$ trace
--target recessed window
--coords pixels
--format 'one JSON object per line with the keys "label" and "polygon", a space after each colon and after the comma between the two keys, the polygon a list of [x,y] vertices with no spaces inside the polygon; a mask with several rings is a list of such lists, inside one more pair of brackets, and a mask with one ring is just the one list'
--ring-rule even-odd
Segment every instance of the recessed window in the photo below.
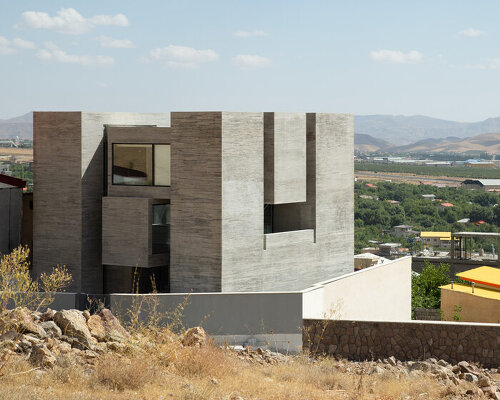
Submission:
{"label": "recessed window", "polygon": [[273,211],[274,205],[272,204],[265,204],[264,207],[264,233],[266,234],[273,233]]}
{"label": "recessed window", "polygon": [[171,182],[170,161],[170,145],[140,144],[118,144],[113,144],[112,181],[114,185],[151,186],[170,186]]}
{"label": "recessed window", "polygon": [[155,254],[168,253],[170,245],[170,204],[152,204],[152,253]]}

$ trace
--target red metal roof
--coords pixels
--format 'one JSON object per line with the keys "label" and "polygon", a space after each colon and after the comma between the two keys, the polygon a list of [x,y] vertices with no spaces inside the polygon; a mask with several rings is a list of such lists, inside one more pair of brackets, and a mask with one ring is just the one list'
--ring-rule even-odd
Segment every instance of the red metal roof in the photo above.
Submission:
{"label": "red metal roof", "polygon": [[0,183],[2,183],[10,185],[15,187],[22,188],[26,187],[26,181],[23,180],[18,178],[14,177],[8,175],[0,174]]}

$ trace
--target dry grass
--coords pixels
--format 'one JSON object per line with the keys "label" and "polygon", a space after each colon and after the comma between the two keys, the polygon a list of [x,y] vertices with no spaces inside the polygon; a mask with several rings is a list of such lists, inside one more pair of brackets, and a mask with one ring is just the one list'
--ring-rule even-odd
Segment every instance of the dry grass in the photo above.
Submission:
{"label": "dry grass", "polygon": [[24,156],[33,158],[33,149],[31,148],[15,148],[0,147],[0,155],[5,155]]}
{"label": "dry grass", "polygon": [[144,337],[134,338],[134,346],[141,345],[136,351],[125,350],[125,354],[107,354],[100,356],[92,368],[76,362],[66,355],[59,357],[58,366],[48,371],[37,370],[25,373],[33,368],[28,362],[15,358],[9,361],[0,380],[0,399],[82,399],[190,399],[229,400],[239,395],[244,399],[302,400],[307,399],[419,399],[460,398],[436,380],[426,377],[360,374],[353,371],[360,365],[326,358],[313,361],[301,356],[289,358],[288,362],[277,365],[260,365],[239,359],[234,352],[211,345],[200,348],[180,346],[178,341],[171,338],[149,342],[149,346],[141,346],[147,342]]}

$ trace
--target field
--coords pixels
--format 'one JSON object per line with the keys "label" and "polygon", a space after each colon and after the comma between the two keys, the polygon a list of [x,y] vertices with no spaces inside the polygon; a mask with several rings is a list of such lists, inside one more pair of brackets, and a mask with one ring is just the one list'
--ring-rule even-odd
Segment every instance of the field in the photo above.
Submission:
{"label": "field", "polygon": [[427,175],[419,175],[407,173],[389,172],[358,171],[357,171],[356,172],[355,177],[361,181],[388,181],[398,183],[422,184],[429,185],[453,187],[459,187],[464,178],[460,177],[433,176]]}
{"label": "field", "polygon": [[12,148],[0,147],[0,161],[5,158],[9,158],[13,157],[14,158],[18,161],[26,161],[33,160],[33,149],[31,148]]}
{"label": "field", "polygon": [[478,179],[496,179],[500,178],[500,169],[492,168],[485,169],[466,167],[439,167],[420,165],[381,164],[377,163],[362,162],[354,164],[355,172],[360,171],[368,171],[390,173],[401,173],[428,176],[438,176],[442,178],[449,177],[469,178]]}

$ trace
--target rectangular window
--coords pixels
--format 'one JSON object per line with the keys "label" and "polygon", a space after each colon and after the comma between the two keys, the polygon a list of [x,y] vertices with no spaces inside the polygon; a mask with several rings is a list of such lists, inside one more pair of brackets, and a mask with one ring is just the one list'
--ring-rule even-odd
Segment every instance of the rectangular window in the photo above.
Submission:
{"label": "rectangular window", "polygon": [[152,185],[152,145],[146,144],[113,144],[113,184],[130,185]]}
{"label": "rectangular window", "polygon": [[171,174],[170,145],[157,144],[118,144],[114,143],[112,150],[112,183],[116,185],[151,186],[171,186]]}
{"label": "rectangular window", "polygon": [[157,254],[168,253],[170,246],[170,204],[152,204],[152,253]]}

